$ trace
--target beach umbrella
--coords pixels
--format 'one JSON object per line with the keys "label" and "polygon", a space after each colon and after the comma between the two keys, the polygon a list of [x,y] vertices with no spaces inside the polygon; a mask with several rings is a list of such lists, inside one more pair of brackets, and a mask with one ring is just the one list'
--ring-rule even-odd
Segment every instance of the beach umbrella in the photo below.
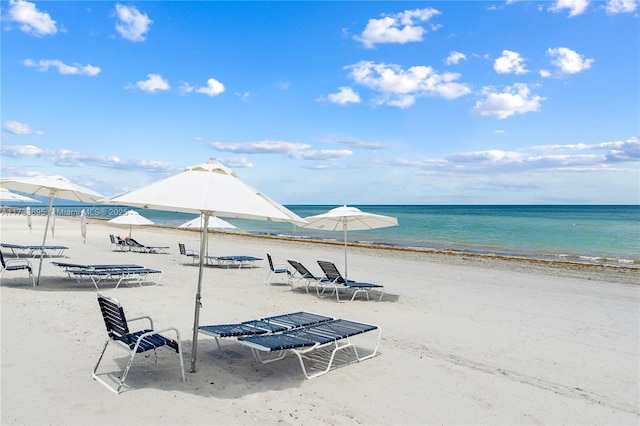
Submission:
{"label": "beach umbrella", "polygon": [[32,231],[32,221],[31,208],[27,206],[26,211],[27,223],[30,230],[31,233]]}
{"label": "beach umbrella", "polygon": [[[208,229],[236,229],[236,227],[228,222],[215,216],[212,216],[209,218]],[[179,226],[180,228],[203,229],[204,219],[203,215],[199,216]]]}
{"label": "beach umbrella", "polygon": [[[156,182],[139,189],[106,200],[109,204],[125,205],[141,208],[178,212],[203,214],[204,224],[201,232],[200,253],[206,252],[209,220],[213,216],[285,222],[304,224],[304,220],[283,206],[238,179],[235,173],[212,158],[206,163],[186,168],[184,172]],[[204,256],[199,256],[199,269],[195,301],[191,364],[191,372],[195,372],[196,364],[202,280],[203,276]]]}
{"label": "beach umbrella", "polygon": [[[209,219],[208,228],[209,230],[214,229],[236,229],[236,227],[228,222],[215,216],[211,216]],[[179,226],[178,228],[198,229],[203,230],[204,219],[203,214]],[[208,257],[208,244],[206,250],[206,254]]]}
{"label": "beach umbrella", "polygon": [[140,226],[153,225],[154,222],[141,215],[135,210],[129,210],[123,214],[108,221],[110,223],[130,225],[129,239],[131,237],[132,231],[133,226]]}
{"label": "beach umbrella", "polygon": [[87,220],[85,209],[81,209],[81,234],[83,238],[83,242],[86,243]]}
{"label": "beach umbrella", "polygon": [[395,226],[399,225],[397,219],[398,218],[364,212],[359,209],[354,207],[343,206],[330,210],[325,213],[304,218],[307,224],[302,226],[302,228],[316,229],[334,231],[342,231],[344,235],[344,254],[345,278],[348,278],[347,257],[347,231],[366,230]]}
{"label": "beach umbrella", "polygon": [[[48,214],[44,232],[42,246],[46,246],[46,240],[52,209],[53,199],[58,198],[88,203],[95,203],[104,198],[103,196],[89,189],[73,183],[61,176],[46,176],[45,175],[22,178],[4,178],[0,179],[0,187],[34,195],[49,196]],[[44,254],[45,250],[41,250],[39,266],[36,283],[39,284]]]}
{"label": "beach umbrella", "polygon": [[12,192],[5,188],[0,188],[0,202],[11,202],[34,203],[40,203],[40,201]]}

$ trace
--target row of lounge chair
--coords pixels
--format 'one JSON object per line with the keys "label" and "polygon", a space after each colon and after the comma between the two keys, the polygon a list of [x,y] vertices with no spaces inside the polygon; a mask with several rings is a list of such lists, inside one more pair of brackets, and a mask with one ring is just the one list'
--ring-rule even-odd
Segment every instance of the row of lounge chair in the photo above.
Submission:
{"label": "row of lounge chair", "polygon": [[373,291],[379,292],[378,301],[381,301],[384,294],[384,286],[380,284],[350,280],[343,277],[334,263],[328,260],[316,260],[319,266],[323,272],[324,276],[320,277],[314,275],[310,270],[297,260],[290,259],[286,260],[293,270],[289,269],[288,265],[274,263],[270,254],[267,253],[270,269],[264,284],[270,285],[274,277],[280,274],[286,275],[288,284],[293,288],[295,283],[300,282],[304,284],[307,293],[309,293],[309,288],[314,287],[318,296],[330,289],[332,297],[335,293],[338,302],[342,302],[340,294],[351,294],[351,302],[360,294],[365,295],[366,299],[370,301],[370,293]]}
{"label": "row of lounge chair", "polygon": [[[349,358],[347,353],[340,361],[341,365],[365,360],[377,355],[382,330],[376,325],[307,312],[301,311],[231,324],[200,326],[198,332],[215,338],[218,348],[222,349],[220,338],[234,339],[238,343],[249,348],[258,362],[265,364],[283,359],[289,353],[294,354],[298,359],[304,375],[308,380],[327,373],[337,364],[338,354],[348,350],[352,354]],[[108,336],[101,354],[91,376],[115,393],[120,393],[136,354],[165,347],[178,353],[182,380],[185,381],[184,363],[179,330],[171,327],[155,331],[151,317],[147,316],[138,317],[127,321],[122,305],[114,298],[98,293],[98,301],[106,327]],[[130,353],[127,365],[113,387],[102,377],[110,374],[97,372],[106,350],[111,342]],[[373,349],[362,354],[363,349],[359,349],[354,342],[355,336],[363,335],[374,331],[375,344]],[[137,320],[148,320],[148,327],[135,331],[129,329],[130,323]],[[304,362],[313,354],[313,367]],[[176,338],[166,337],[166,332],[175,333]],[[262,353],[272,354],[266,357]]]}

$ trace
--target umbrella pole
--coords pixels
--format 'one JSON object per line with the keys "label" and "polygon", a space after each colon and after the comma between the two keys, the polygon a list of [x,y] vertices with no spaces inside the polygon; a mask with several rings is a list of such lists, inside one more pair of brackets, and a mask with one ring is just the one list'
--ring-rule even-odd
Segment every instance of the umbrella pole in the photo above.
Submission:
{"label": "umbrella pole", "polygon": [[345,280],[349,279],[348,278],[347,257],[347,222],[345,221],[343,222],[344,236],[344,255],[345,261],[344,259],[345,271]]}
{"label": "umbrella pole", "polygon": [[199,323],[199,316],[201,305],[201,287],[203,272],[204,253],[208,244],[207,240],[208,238],[208,229],[209,215],[205,213],[204,216],[204,225],[202,229],[200,250],[199,263],[199,270],[197,290],[195,301],[193,334],[191,357],[191,373],[195,373],[196,369]]}
{"label": "umbrella pole", "polygon": [[44,254],[44,247],[46,243],[46,240],[49,223],[50,218],[52,209],[52,206],[55,190],[51,189],[50,194],[47,219],[45,226],[44,234],[43,238],[42,247],[40,251],[40,259],[38,273],[36,281],[36,285],[39,285],[39,281],[41,274],[43,260]]}

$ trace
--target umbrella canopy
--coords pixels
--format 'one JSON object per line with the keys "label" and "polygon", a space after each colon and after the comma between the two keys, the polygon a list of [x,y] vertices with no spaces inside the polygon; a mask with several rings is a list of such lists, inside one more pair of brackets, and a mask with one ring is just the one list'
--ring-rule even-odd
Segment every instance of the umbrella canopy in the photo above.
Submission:
{"label": "umbrella canopy", "polygon": [[[214,216],[209,218],[208,229],[236,229],[236,227],[228,222],[224,220]],[[201,215],[179,226],[179,228],[189,228],[202,229],[204,222],[204,217],[205,216]]]}
{"label": "umbrella canopy", "polygon": [[305,228],[335,231],[342,231],[344,235],[345,259],[345,278],[348,278],[347,259],[347,231],[375,229],[399,225],[396,217],[392,217],[364,212],[354,207],[342,206],[328,211],[328,212],[318,215],[306,217],[307,224],[301,227]]}
{"label": "umbrella canopy", "polygon": [[123,214],[108,221],[110,223],[130,225],[129,237],[131,237],[132,229],[134,225],[139,226],[152,225],[155,223],[141,215],[135,210],[129,210]]}
{"label": "umbrella canopy", "polygon": [[12,192],[5,188],[0,188],[0,202],[13,202],[36,203],[40,203],[40,201]]}
{"label": "umbrella canopy", "polygon": [[[46,238],[52,211],[53,198],[58,198],[89,203],[95,203],[104,198],[103,196],[92,190],[73,183],[61,176],[53,175],[55,176],[38,176],[23,178],[6,178],[0,179],[0,187],[21,192],[35,195],[48,196],[49,200],[48,216],[46,221],[42,245],[46,245]],[[41,250],[40,260],[36,284],[39,284],[44,254],[44,250]]]}
{"label": "umbrella canopy", "polygon": [[[209,220],[211,216],[290,222],[304,225],[304,220],[278,203],[238,179],[235,173],[214,159],[210,159],[207,163],[187,168],[184,172],[149,185],[140,189],[106,200],[109,204],[114,204],[159,210],[202,214],[204,219],[201,236],[200,253],[204,253],[207,246]],[[199,256],[199,271],[195,301],[191,364],[191,372],[195,372],[198,336],[204,256]]]}

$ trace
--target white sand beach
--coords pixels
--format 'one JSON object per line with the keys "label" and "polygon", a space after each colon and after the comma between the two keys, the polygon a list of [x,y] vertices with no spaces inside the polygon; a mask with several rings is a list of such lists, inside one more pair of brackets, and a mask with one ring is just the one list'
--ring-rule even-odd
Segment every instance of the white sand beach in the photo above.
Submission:
{"label": "white sand beach", "polygon": [[[133,228],[133,238],[148,246],[170,246],[169,255],[110,251],[109,234],[127,235],[128,228],[89,218],[86,244],[80,237],[80,218],[57,217],[54,237],[48,236],[46,243],[69,246],[65,258],[45,258],[39,287],[32,288],[24,271],[6,271],[1,281],[1,424],[6,425],[45,424],[145,425],[266,424],[523,424],[638,425],[640,418],[640,270],[636,269],[588,266],[359,247],[349,247],[349,278],[383,284],[386,292],[381,302],[359,299],[339,304],[334,297],[307,294],[302,286],[264,285],[268,270],[266,261],[253,269],[204,268],[200,325],[231,323],[302,310],[379,325],[382,334],[377,357],[337,368],[320,377],[306,380],[294,355],[265,366],[255,361],[249,349],[228,338],[219,351],[212,337],[199,335],[197,372],[189,372],[198,267],[178,264],[178,241],[184,241],[188,248],[198,249],[198,231],[151,227]],[[176,353],[160,349],[157,368],[148,352],[136,357],[122,393],[116,395],[90,377],[107,335],[93,284],[70,279],[52,260],[85,264],[106,263],[135,263],[164,271],[159,286],[102,284],[103,293],[118,298],[129,317],[150,314],[157,328],[176,327],[181,331],[187,381],[181,382]],[[279,264],[295,258],[319,275],[317,259],[331,259],[342,269],[343,246],[211,232],[209,247],[210,255],[247,255],[265,258],[268,251]],[[32,233],[21,216],[0,216],[2,243],[41,244],[45,218],[34,216]],[[106,353],[100,370],[115,373],[126,364],[127,353],[112,346]],[[39,259],[31,259],[36,271]]]}

